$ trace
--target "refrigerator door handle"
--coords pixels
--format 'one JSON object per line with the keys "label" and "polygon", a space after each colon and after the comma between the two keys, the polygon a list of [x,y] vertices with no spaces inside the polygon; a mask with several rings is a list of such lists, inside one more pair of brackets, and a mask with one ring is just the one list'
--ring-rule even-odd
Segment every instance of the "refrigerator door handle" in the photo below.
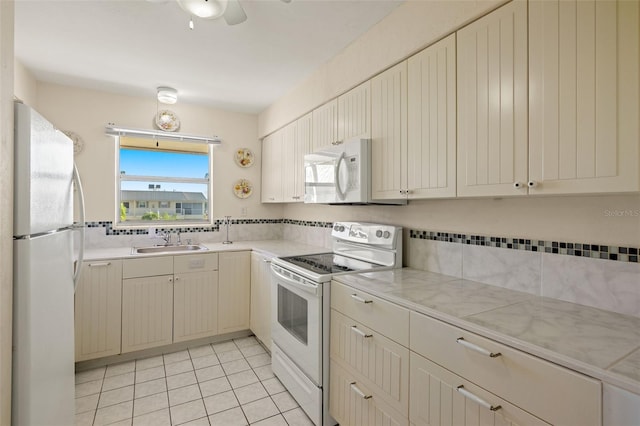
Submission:
{"label": "refrigerator door handle", "polygon": [[79,206],[79,221],[80,225],[76,227],[80,233],[80,243],[78,255],[78,260],[76,261],[73,279],[74,293],[76,291],[80,275],[82,263],[84,259],[85,229],[85,203],[83,190],[81,180],[75,163],[74,162],[73,177],[78,193]]}

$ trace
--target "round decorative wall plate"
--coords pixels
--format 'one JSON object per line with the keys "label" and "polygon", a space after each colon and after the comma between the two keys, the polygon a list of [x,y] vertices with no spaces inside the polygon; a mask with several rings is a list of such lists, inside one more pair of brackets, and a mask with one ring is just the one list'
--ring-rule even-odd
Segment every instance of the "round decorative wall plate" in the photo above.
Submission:
{"label": "round decorative wall plate", "polygon": [[180,121],[177,115],[173,112],[169,110],[159,110],[155,118],[155,123],[157,127],[161,130],[171,132],[178,130],[180,126]]}
{"label": "round decorative wall plate", "polygon": [[80,136],[75,133],[71,131],[64,131],[62,132],[72,140],[73,144],[74,155],[76,155],[82,152],[84,146],[84,142]]}
{"label": "round decorative wall plate", "polygon": [[246,148],[239,148],[235,154],[235,161],[239,166],[244,168],[252,166],[254,161],[254,155],[250,149]]}
{"label": "round decorative wall plate", "polygon": [[240,179],[236,181],[233,187],[233,192],[237,197],[242,199],[250,197],[252,195],[253,187],[250,181],[246,179]]}

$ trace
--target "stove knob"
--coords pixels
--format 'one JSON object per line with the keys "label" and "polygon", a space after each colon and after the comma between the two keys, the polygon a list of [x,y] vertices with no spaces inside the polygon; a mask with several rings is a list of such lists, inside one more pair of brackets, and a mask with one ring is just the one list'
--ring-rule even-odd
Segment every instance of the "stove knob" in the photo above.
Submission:
{"label": "stove knob", "polygon": [[390,235],[391,235],[389,231],[384,231],[383,235],[384,236],[382,237],[386,239],[390,237]]}
{"label": "stove knob", "polygon": [[339,229],[340,232],[344,232],[345,231],[345,227],[344,226],[340,226]]}
{"label": "stove knob", "polygon": [[383,234],[382,230],[377,230],[376,233],[376,237],[381,238]]}
{"label": "stove knob", "polygon": [[336,231],[340,230],[339,229],[339,227],[336,223],[336,225],[334,225],[333,229]]}

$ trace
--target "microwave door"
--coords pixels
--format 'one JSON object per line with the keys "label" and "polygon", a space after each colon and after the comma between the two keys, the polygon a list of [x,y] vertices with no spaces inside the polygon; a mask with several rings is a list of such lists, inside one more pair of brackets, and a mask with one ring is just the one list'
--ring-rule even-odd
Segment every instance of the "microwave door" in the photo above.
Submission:
{"label": "microwave door", "polygon": [[343,152],[339,158],[336,165],[335,170],[335,189],[336,195],[340,201],[345,201],[349,184],[349,172],[347,163]]}
{"label": "microwave door", "polygon": [[332,203],[337,201],[335,175],[336,175],[337,161],[336,155],[313,155],[311,160],[305,159],[305,203]]}

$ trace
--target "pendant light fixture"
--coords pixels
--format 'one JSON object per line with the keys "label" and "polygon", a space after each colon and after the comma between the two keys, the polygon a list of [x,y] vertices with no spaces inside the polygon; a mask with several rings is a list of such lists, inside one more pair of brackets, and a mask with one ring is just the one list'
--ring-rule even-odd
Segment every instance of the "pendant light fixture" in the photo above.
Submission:
{"label": "pendant light fixture", "polygon": [[178,97],[176,89],[169,87],[157,87],[157,99],[160,103],[167,104],[176,104]]}

